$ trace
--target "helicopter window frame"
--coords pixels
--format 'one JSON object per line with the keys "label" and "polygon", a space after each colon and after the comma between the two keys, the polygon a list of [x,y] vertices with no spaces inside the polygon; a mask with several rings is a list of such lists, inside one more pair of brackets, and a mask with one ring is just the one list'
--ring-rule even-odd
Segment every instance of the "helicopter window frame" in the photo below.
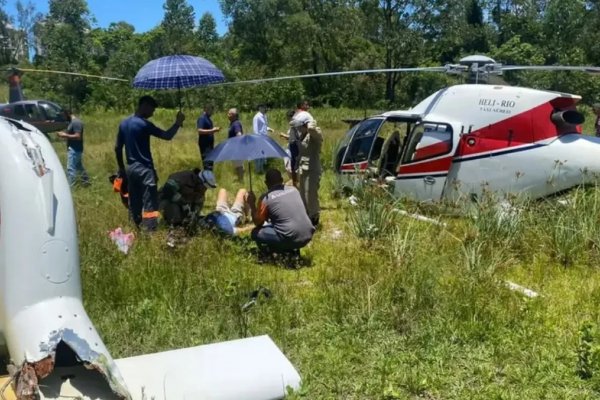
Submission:
{"label": "helicopter window frame", "polygon": [[[426,161],[436,158],[442,157],[451,153],[454,147],[454,134],[451,124],[446,123],[427,121],[422,121],[415,124],[411,131],[405,144],[401,160],[401,164],[403,165]],[[432,143],[419,149],[418,145],[422,142],[424,134],[428,132],[436,132],[440,134],[447,134],[449,135],[448,139],[441,140],[436,143]],[[429,154],[421,158],[416,158],[418,150],[431,146],[442,144],[447,142],[447,146],[444,150],[437,153]],[[426,127],[431,126],[435,128],[428,131],[427,132]],[[438,128],[445,127],[443,131]],[[418,129],[422,129],[419,135]]]}
{"label": "helicopter window frame", "polygon": [[64,113],[63,109],[59,106],[51,102],[45,101],[38,101],[39,107],[43,114],[46,120],[55,121],[62,121],[61,117]]}
{"label": "helicopter window frame", "polygon": [[[348,143],[342,162],[342,165],[355,164],[359,164],[370,160],[372,150],[379,131],[385,120],[385,118],[376,117],[366,119],[357,124],[352,128],[354,131]],[[368,144],[368,151],[365,152],[360,150],[367,150],[359,146],[363,143]],[[362,155],[364,157],[357,158],[358,155]]]}

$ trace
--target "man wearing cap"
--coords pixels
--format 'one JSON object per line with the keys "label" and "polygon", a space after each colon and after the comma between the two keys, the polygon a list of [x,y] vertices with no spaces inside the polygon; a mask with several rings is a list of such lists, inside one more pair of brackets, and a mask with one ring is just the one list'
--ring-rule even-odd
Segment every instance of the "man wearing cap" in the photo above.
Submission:
{"label": "man wearing cap", "polygon": [[[153,114],[157,105],[155,99],[150,96],[143,96],[139,100],[135,114],[122,121],[119,127],[115,148],[115,152],[120,176],[127,175],[129,198],[129,210],[131,218],[136,225],[150,231],[155,230],[158,224],[158,201],[157,178],[150,149],[150,137],[153,136],[165,140],[170,140],[174,137],[186,117],[180,110],[177,114],[175,123],[166,131],[157,127],[148,120]],[[126,169],[123,157],[123,146],[125,150],[127,163]]]}
{"label": "man wearing cap", "polygon": [[212,171],[195,169],[177,172],[170,175],[160,192],[160,208],[167,224],[174,226],[191,223],[196,213],[202,210],[205,199],[205,195],[207,188],[216,188],[216,181]]}
{"label": "man wearing cap", "polygon": [[[268,191],[261,196],[257,204],[254,192],[248,192],[247,200],[252,218],[256,227],[252,232],[252,238],[260,248],[276,252],[283,252],[296,251],[308,244],[312,238],[315,230],[304,208],[300,195],[295,187],[284,185],[281,173],[275,169],[268,169],[265,175],[265,181]],[[271,224],[266,224],[267,220]]]}
{"label": "man wearing cap", "polygon": [[304,111],[296,114],[290,123],[291,127],[296,129],[297,134],[298,152],[298,164],[297,171],[299,183],[299,191],[307,211],[309,217],[315,227],[319,225],[320,211],[319,198],[318,194],[322,170],[320,156],[323,139],[321,129],[317,126],[316,122],[308,112]]}
{"label": "man wearing cap", "polygon": [[[258,106],[258,110],[253,119],[253,133],[259,135],[267,136],[269,132],[274,132],[268,125],[268,121],[266,113],[267,109],[266,105],[262,104]],[[255,159],[255,170],[259,173],[263,173],[266,162],[266,159],[262,158],[263,159]]]}

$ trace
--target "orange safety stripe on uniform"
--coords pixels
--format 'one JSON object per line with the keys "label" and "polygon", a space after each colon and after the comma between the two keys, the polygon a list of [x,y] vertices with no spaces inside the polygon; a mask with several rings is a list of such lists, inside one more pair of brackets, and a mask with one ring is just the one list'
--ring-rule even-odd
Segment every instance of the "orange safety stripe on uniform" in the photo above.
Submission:
{"label": "orange safety stripe on uniform", "polygon": [[115,178],[113,182],[113,191],[116,192],[120,192],[121,190],[122,182],[122,178]]}
{"label": "orange safety stripe on uniform", "polygon": [[146,211],[148,212],[143,212],[142,218],[145,219],[159,218],[160,215],[158,211]]}

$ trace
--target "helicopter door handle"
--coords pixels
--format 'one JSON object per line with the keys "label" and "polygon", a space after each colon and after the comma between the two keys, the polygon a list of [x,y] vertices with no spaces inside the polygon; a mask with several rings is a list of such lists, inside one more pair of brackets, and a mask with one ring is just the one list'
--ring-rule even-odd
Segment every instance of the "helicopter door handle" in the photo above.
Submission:
{"label": "helicopter door handle", "polygon": [[432,185],[435,184],[436,180],[433,176],[427,176],[423,178],[424,183],[428,185]]}

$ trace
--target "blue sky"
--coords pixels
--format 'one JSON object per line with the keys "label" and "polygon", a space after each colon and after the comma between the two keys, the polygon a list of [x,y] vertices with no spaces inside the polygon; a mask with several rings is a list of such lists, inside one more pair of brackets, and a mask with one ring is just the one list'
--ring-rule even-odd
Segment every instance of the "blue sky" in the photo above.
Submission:
{"label": "blue sky", "polygon": [[[149,30],[159,24],[163,17],[164,12],[162,7],[165,0],[87,0],[89,9],[91,13],[96,19],[96,25],[100,27],[106,27],[112,22],[125,21],[131,24],[135,27],[137,32],[144,32]],[[220,7],[218,0],[188,0],[188,4],[192,5],[195,9],[196,21],[206,12],[212,13],[217,23],[217,30],[220,35],[224,34],[227,29]],[[45,13],[48,11],[48,0],[32,0],[38,11]],[[12,15],[16,15],[16,0],[8,0],[6,7],[8,13]],[[26,3],[28,0],[21,0]]]}

